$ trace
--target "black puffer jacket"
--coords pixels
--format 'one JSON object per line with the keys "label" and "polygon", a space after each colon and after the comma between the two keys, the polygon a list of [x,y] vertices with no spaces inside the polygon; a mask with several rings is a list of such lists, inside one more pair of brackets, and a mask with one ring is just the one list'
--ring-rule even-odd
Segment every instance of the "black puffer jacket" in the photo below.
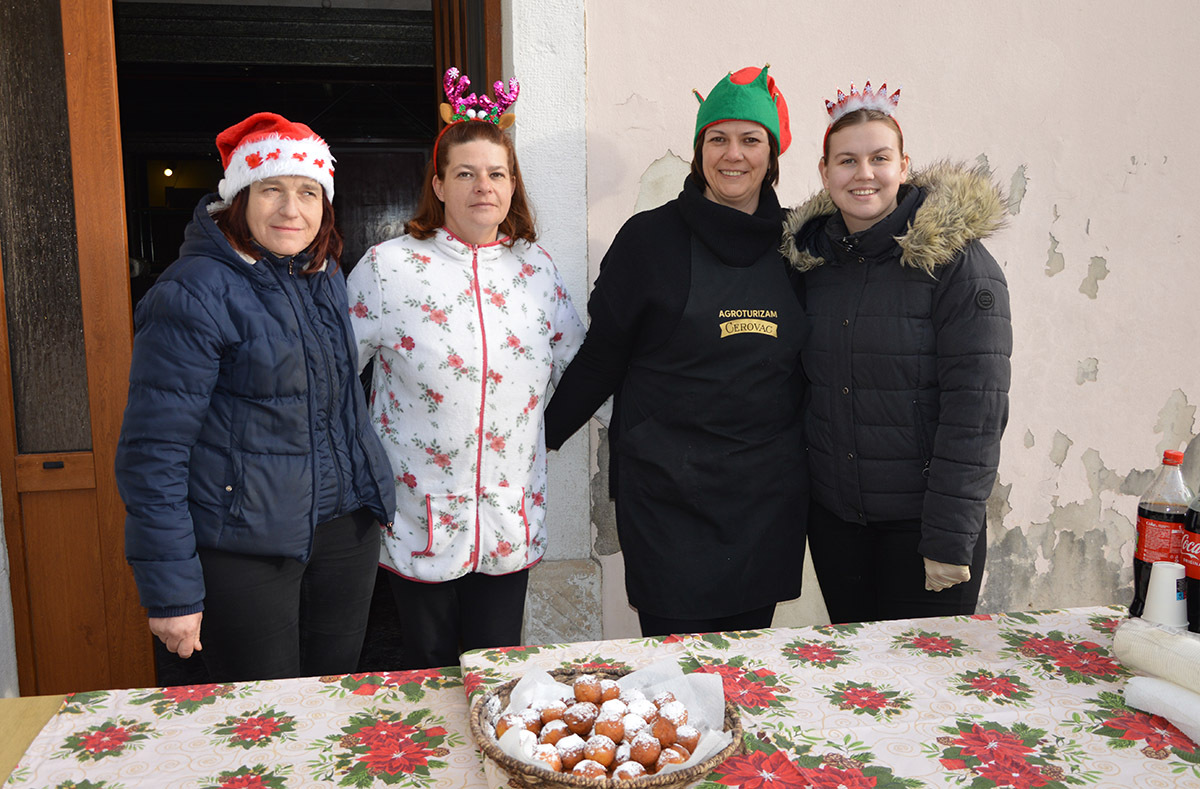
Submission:
{"label": "black puffer jacket", "polygon": [[783,252],[805,276],[811,332],[802,356],[812,393],[807,428],[812,497],[843,520],[861,523],[919,518],[922,524],[921,555],[941,562],[969,565],[996,475],[1001,437],[1007,420],[1012,338],[1007,284],[1000,267],[979,241],[1003,225],[1005,200],[984,170],[943,163],[912,175],[900,192],[897,210],[871,228],[851,235],[826,191],[787,213]]}

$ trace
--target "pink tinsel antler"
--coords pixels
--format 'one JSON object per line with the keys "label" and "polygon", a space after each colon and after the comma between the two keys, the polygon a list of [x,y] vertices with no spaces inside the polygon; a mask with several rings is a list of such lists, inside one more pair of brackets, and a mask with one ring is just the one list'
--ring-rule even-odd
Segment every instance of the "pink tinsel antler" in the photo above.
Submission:
{"label": "pink tinsel antler", "polygon": [[517,100],[520,88],[516,77],[509,79],[507,92],[503,82],[499,80],[494,83],[493,92],[496,97],[496,105],[501,115]]}
{"label": "pink tinsel antler", "polygon": [[452,106],[458,105],[461,101],[463,95],[470,86],[470,79],[464,75],[460,76],[459,70],[455,67],[449,67],[445,73],[444,78],[444,91],[447,98]]}

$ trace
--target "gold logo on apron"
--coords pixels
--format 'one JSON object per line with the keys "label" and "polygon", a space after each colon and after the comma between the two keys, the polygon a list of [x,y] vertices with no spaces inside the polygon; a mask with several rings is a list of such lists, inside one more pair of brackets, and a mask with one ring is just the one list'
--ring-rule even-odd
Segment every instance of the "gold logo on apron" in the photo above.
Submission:
{"label": "gold logo on apron", "polygon": [[721,331],[720,338],[724,338],[735,334],[754,333],[777,337],[777,324],[769,321],[753,320],[734,320],[719,324]]}

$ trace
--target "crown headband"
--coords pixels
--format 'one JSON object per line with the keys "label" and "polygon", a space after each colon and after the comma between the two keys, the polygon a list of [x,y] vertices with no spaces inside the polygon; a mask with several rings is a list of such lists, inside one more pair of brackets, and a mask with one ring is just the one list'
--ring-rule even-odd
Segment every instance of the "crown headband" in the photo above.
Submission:
{"label": "crown headband", "polygon": [[867,81],[861,94],[851,82],[849,95],[844,94],[839,88],[837,92],[837,103],[825,100],[826,109],[830,117],[830,126],[847,113],[862,109],[871,109],[879,111],[893,118],[899,99],[901,89],[897,88],[889,97],[886,82],[877,91],[873,92],[870,81]]}

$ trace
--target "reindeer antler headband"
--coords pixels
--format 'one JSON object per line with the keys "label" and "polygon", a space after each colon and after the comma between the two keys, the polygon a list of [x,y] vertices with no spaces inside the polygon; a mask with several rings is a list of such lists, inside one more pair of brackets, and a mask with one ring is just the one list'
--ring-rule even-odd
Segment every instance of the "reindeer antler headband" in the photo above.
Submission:
{"label": "reindeer antler headband", "polygon": [[502,81],[498,80],[493,84],[494,101],[485,94],[466,93],[471,84],[469,77],[460,73],[456,67],[449,67],[445,73],[443,81],[444,92],[449,102],[440,104],[440,115],[445,124],[434,143],[433,160],[436,169],[438,144],[448,128],[461,122],[472,121],[490,122],[502,130],[511,127],[515,121],[515,114],[506,112],[517,100],[520,90],[519,83],[515,77],[508,81],[507,89]]}

